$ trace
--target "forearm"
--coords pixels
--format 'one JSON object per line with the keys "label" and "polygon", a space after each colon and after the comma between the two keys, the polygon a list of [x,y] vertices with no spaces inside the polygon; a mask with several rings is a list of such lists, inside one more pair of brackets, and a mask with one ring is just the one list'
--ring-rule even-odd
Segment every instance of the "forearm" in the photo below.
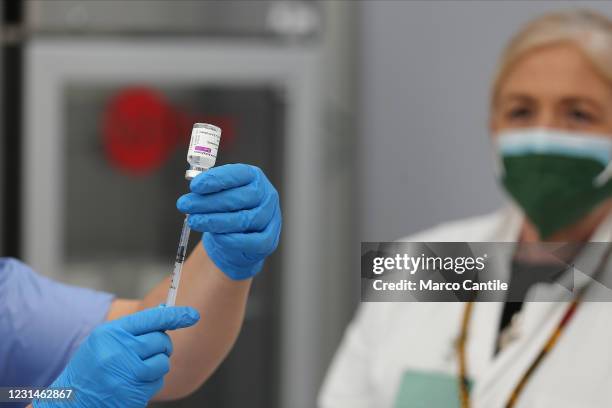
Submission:
{"label": "forearm", "polygon": [[[278,192],[259,168],[243,164],[229,164],[211,169],[197,176],[190,184],[191,192],[180,197],[176,207],[183,213],[189,215],[189,224],[192,230],[204,233],[206,248],[200,243],[185,262],[177,300],[177,305],[188,305],[200,311],[201,319],[198,324],[187,329],[169,333],[174,344],[170,370],[165,379],[165,386],[157,395],[157,399],[179,398],[192,392],[208,378],[227,354],[235,341],[243,321],[245,305],[251,282],[251,278],[259,272],[264,261],[277,247],[280,237],[282,218]],[[136,303],[136,307],[145,308],[152,307],[165,302],[169,283],[169,278],[160,283],[143,301]],[[129,303],[122,306],[116,301],[116,310],[122,309],[125,313],[129,308]],[[223,272],[216,267],[215,263],[223,268]]]}
{"label": "forearm", "polygon": [[[201,314],[201,321],[192,328],[169,332],[175,348],[171,358],[171,370],[165,378],[165,385],[161,392],[157,395],[155,399],[170,399],[183,397],[196,389],[210,376],[228,353],[236,339],[241,327],[251,279],[239,281],[231,280],[215,266],[206,253],[202,244],[198,243],[195,249],[187,259],[184,265],[176,305],[186,305],[196,308]],[[144,309],[164,303],[170,282],[168,277],[154,288],[142,301],[140,307]]]}

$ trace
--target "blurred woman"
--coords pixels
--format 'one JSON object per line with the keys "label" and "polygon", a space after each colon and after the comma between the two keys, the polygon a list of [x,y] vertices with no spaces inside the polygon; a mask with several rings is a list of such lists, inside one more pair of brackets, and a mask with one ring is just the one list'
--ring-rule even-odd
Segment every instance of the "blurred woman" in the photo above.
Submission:
{"label": "blurred woman", "polygon": [[[350,326],[332,364],[320,395],[320,406],[324,408],[395,407],[609,407],[612,403],[612,345],[611,304],[576,302],[439,303],[364,303]],[[526,25],[511,41],[503,53],[492,87],[489,128],[503,168],[500,179],[513,204],[493,214],[443,225],[403,240],[416,242],[469,241],[517,242],[524,243],[548,241],[567,242],[609,241],[612,233],[612,165],[612,22],[603,15],[587,11],[568,11],[545,15]]]}

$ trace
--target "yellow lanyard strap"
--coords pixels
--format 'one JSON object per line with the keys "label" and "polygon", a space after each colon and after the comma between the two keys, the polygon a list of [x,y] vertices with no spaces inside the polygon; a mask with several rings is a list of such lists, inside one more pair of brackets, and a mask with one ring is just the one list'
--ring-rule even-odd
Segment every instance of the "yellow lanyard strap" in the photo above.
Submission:
{"label": "yellow lanyard strap", "polygon": [[[515,404],[522,391],[533,373],[540,364],[544,358],[555,346],[561,334],[574,315],[577,308],[588,286],[587,284],[576,296],[576,297],[568,306],[563,316],[541,350],[517,383],[512,392],[505,406],[507,408],[512,408]],[[469,381],[467,372],[466,344],[468,337],[468,330],[473,308],[473,302],[468,302],[465,306],[463,315],[460,335],[457,342],[457,351],[459,363],[459,376],[458,374],[461,408],[470,408],[469,387]],[[612,244],[610,244],[596,268],[593,276],[597,276],[604,268],[612,251]]]}
{"label": "yellow lanyard strap", "polygon": [[458,381],[459,379],[460,400],[462,408],[469,408],[469,394],[466,357],[466,344],[469,324],[473,307],[473,302],[466,302],[462,320],[461,331],[457,343],[457,348],[459,364],[459,374]]}
{"label": "yellow lanyard strap", "polygon": [[[522,376],[514,388],[505,407],[510,408],[514,406],[526,384],[535,370],[540,364],[544,358],[555,346],[561,334],[573,316],[580,302],[581,295],[578,295],[576,299],[570,303],[561,319],[536,357]],[[460,403],[462,408],[470,408],[466,354],[466,345],[469,321],[470,321],[473,307],[473,302],[468,302],[464,310],[461,332],[458,343],[459,373]]]}

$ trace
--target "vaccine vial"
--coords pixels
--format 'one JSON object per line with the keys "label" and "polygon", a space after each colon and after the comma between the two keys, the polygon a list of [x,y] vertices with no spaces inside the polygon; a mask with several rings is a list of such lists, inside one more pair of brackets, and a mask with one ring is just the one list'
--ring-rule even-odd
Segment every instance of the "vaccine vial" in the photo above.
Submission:
{"label": "vaccine vial", "polygon": [[199,174],[214,166],[216,160],[222,132],[220,128],[211,124],[201,123],[196,123],[193,125],[187,157],[190,168],[186,171],[185,178],[190,181]]}

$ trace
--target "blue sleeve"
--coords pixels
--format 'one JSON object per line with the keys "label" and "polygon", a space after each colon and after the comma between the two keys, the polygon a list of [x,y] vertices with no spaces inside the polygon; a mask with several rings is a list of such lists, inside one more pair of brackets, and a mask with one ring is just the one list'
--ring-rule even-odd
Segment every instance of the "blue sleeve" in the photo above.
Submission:
{"label": "blue sleeve", "polygon": [[75,350],[93,328],[104,321],[113,298],[111,294],[71,286],[59,283],[37,274],[26,265],[14,259],[0,257],[0,386],[47,386],[59,375]]}

